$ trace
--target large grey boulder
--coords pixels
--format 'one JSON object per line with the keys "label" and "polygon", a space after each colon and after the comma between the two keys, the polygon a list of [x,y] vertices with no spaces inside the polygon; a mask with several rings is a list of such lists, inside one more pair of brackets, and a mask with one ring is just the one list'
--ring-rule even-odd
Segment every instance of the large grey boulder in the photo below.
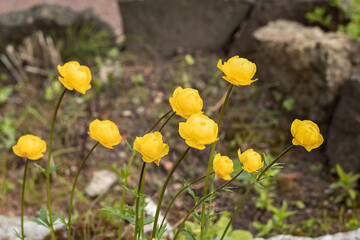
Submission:
{"label": "large grey boulder", "polygon": [[[105,19],[96,13],[93,8],[84,6],[81,10],[75,10],[65,4],[76,4],[76,0],[71,3],[68,1],[61,1],[61,4],[50,4],[39,1],[29,1],[38,3],[33,6],[26,3],[25,5],[31,6],[30,8],[24,9],[20,5],[23,0],[21,0],[18,7],[13,7],[9,6],[5,3],[1,3],[0,6],[4,7],[0,11],[0,40],[4,46],[8,43],[12,44],[21,42],[24,37],[33,33],[39,30],[48,33],[55,30],[58,36],[65,35],[66,33],[66,28],[71,25],[80,26],[90,23],[95,23],[100,28],[107,28],[115,37],[122,34],[121,19],[117,10],[115,8],[113,15],[117,15],[116,20],[120,23],[113,26]],[[99,2],[99,0],[94,2]]]}
{"label": "large grey boulder", "polygon": [[279,90],[283,92],[286,96],[290,96],[294,98],[296,103],[294,110],[297,117],[310,119],[319,123],[325,123],[329,121],[332,115],[334,104],[339,96],[339,91],[345,80],[349,79],[350,75],[358,71],[360,64],[360,43],[350,39],[347,35],[339,33],[326,33],[317,27],[307,27],[299,23],[285,20],[279,20],[271,22],[255,31],[254,36],[257,41],[259,46],[258,53],[258,62],[262,81],[275,81],[279,83]]}
{"label": "large grey boulder", "polygon": [[127,39],[127,48],[138,52],[145,49],[155,51],[162,55],[170,55],[177,52],[186,51],[194,52],[197,51],[212,51],[221,49],[228,40],[231,35],[237,28],[243,19],[249,7],[249,3],[242,0],[230,0],[228,1],[218,0],[155,0],[137,1],[119,0],[120,9],[124,24],[124,29]]}
{"label": "large grey boulder", "polygon": [[340,102],[338,104],[330,125],[326,151],[329,161],[332,166],[339,164],[348,172],[359,173],[360,171],[360,74],[352,76],[349,80],[347,80],[344,84],[341,94]]}

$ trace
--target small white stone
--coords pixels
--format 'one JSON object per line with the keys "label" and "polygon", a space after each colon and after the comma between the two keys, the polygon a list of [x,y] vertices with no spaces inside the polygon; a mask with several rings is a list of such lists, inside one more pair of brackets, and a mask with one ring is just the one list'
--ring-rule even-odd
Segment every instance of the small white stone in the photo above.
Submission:
{"label": "small white stone", "polygon": [[94,172],[93,176],[90,182],[85,189],[85,192],[88,196],[93,197],[106,193],[110,188],[116,181],[118,176],[114,173],[110,171],[106,170],[101,170],[99,171]]}

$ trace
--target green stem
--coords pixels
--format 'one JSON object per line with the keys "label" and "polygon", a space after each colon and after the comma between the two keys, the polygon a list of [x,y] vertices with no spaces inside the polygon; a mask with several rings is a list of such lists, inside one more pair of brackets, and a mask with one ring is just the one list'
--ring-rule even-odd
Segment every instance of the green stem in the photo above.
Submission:
{"label": "green stem", "polygon": [[[123,227],[123,217],[122,217],[125,213],[125,197],[126,193],[127,179],[127,174],[124,179],[124,184],[122,193],[121,204],[121,215],[119,219],[120,223],[119,222],[118,240],[121,240],[122,231]],[[135,157],[137,152],[134,150],[132,154],[128,164],[127,166],[127,170],[128,172],[131,167],[132,163]]]}
{"label": "green stem", "polygon": [[239,173],[230,180],[221,186],[216,189],[212,192],[209,193],[205,196],[201,198],[198,202],[188,213],[183,220],[178,229],[173,239],[174,240],[176,240],[177,237],[181,231],[185,224],[185,223],[189,217],[190,217],[194,210],[196,210],[199,205],[203,202],[209,197],[215,193],[219,191],[234,181],[244,170],[241,170]]}
{"label": "green stem", "polygon": [[96,147],[98,146],[99,142],[97,142],[88,153],[84,159],[83,159],[81,164],[77,172],[72,188],[70,201],[69,210],[68,225],[67,223],[68,231],[68,240],[71,240],[71,219],[72,213],[73,201],[75,190],[76,184],[81,171],[83,167],[84,166],[86,161]]}
{"label": "green stem", "polygon": [[[158,229],[161,229],[164,223],[168,213],[170,210],[173,204],[179,195],[190,186],[191,186],[204,179],[207,176],[203,176],[203,177],[197,179],[187,184],[179,191],[178,192],[172,199],[169,204],[165,213],[163,217],[163,219],[160,225],[160,228]],[[214,172],[211,172],[210,175],[214,174]]]}
{"label": "green stem", "polygon": [[[212,145],[211,151],[210,153],[208,165],[205,182],[203,193],[203,196],[207,195],[209,177],[211,169],[217,142],[214,142]],[[232,89],[234,85],[231,84],[229,87],[227,92],[225,98],[219,117],[218,122],[218,129],[220,130],[221,125],[226,106],[228,102]],[[205,204],[202,205],[201,224],[201,230],[200,239],[203,240],[204,234],[205,215],[210,215],[210,205],[209,205],[207,213],[205,214]],[[210,191],[212,191],[214,185],[213,185],[216,176],[214,174],[214,176],[211,180],[211,187]],[[205,234],[206,236],[206,232],[205,230]]]}
{"label": "green stem", "polygon": [[50,135],[48,150],[47,168],[46,171],[46,181],[47,199],[49,218],[49,223],[50,227],[51,237],[53,240],[56,239],[53,227],[53,223],[51,206],[50,191],[50,165],[52,150],[53,135],[54,131],[55,122],[60,104],[67,90],[66,88],[65,88],[59,99],[55,109],[54,115],[53,116],[51,128]]}
{"label": "green stem", "polygon": [[[125,212],[125,200],[127,181],[127,177],[126,175],[124,182],[121,201],[121,215],[119,220],[120,222],[118,234],[118,240],[121,240],[122,231],[123,227],[123,216]],[[157,120],[157,122],[145,133],[150,133],[166,116],[172,112],[172,110],[170,110]],[[134,150],[129,161],[127,168],[129,170],[131,167],[133,161],[137,153],[135,150]],[[174,114],[172,114],[161,126],[159,132],[162,129]]]}
{"label": "green stem", "polygon": [[262,176],[274,165],[277,161],[293,147],[295,146],[293,145],[292,145],[286,149],[273,160],[257,177],[249,188],[244,195],[241,201],[237,207],[231,218],[226,227],[220,239],[221,240],[225,237],[226,233],[230,227],[234,219],[241,207],[250,191],[251,191],[255,184],[255,183],[260,181]]}
{"label": "green stem", "polygon": [[[144,235],[144,208],[142,208],[140,216],[140,220],[141,236],[143,239]],[[143,173],[143,181],[142,181],[140,193],[143,195],[144,193],[144,188],[145,180],[146,168]],[[139,204],[142,205],[143,203],[142,201],[145,199],[142,199],[141,203]]]}
{"label": "green stem", "polygon": [[157,207],[156,213],[155,215],[153,227],[152,238],[156,238],[155,237],[157,226],[159,216],[162,202],[166,188],[174,172],[184,158],[185,156],[189,151],[191,147],[187,147],[187,148],[180,157],[174,165],[167,177],[162,188],[158,202]]}
{"label": "green stem", "polygon": [[24,174],[23,177],[22,194],[21,203],[21,239],[23,240],[25,239],[24,226],[24,203],[25,189],[26,177],[28,165],[28,159],[27,157],[25,164]]}
{"label": "green stem", "polygon": [[143,182],[143,177],[145,176],[146,166],[147,163],[145,162],[144,161],[141,171],[138,186],[136,201],[136,203],[135,208],[136,206],[135,213],[136,213],[135,218],[135,227],[134,240],[136,240],[137,239],[138,231],[140,232],[139,229],[139,216],[138,218],[139,212],[140,198],[142,182]]}
{"label": "green stem", "polygon": [[168,122],[175,114],[175,112],[173,112],[167,119],[159,129],[159,132],[161,132],[164,127]]}
{"label": "green stem", "polygon": [[[166,113],[160,118],[158,120],[146,133],[148,133],[152,131],[166,116],[174,110],[171,110]],[[169,119],[165,122],[167,123],[167,122]],[[174,112],[173,116],[175,114]]]}

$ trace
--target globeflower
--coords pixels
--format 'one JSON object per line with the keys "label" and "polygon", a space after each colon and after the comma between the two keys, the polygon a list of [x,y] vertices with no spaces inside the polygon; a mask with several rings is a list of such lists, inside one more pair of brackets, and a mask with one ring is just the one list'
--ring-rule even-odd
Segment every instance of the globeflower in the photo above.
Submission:
{"label": "globeflower", "polygon": [[255,173],[259,172],[257,170],[262,168],[264,166],[264,162],[261,159],[261,158],[260,154],[251,149],[248,150],[243,153],[242,154],[240,148],[238,151],[238,156],[241,163],[243,164],[242,169],[250,173]]}
{"label": "globeflower", "polygon": [[221,59],[219,60],[217,66],[226,76],[223,76],[223,78],[232,84],[237,86],[242,85],[249,85],[253,82],[259,80],[257,79],[252,80],[253,77],[256,71],[256,65],[248,60],[244,58],[239,58],[239,56],[235,56],[231,58],[228,61],[223,64]]}
{"label": "globeflower", "polygon": [[119,131],[118,127],[112,122],[108,120],[102,121],[101,121],[97,119],[90,123],[89,130],[91,130],[87,133],[95,140],[99,142],[105,147],[113,150],[113,146],[117,145],[121,142],[122,138]]}
{"label": "globeflower", "polygon": [[91,89],[90,81],[91,83],[91,74],[89,69],[87,66],[81,65],[76,61],[71,61],[66,63],[62,66],[58,65],[57,68],[59,72],[62,77],[57,77],[60,81],[67,89],[72,90],[74,89],[79,92],[83,94],[85,94],[87,90]]}
{"label": "globeflower", "polygon": [[17,144],[12,147],[14,154],[20,157],[27,157],[27,158],[32,160],[36,160],[44,156],[43,155],[43,154],[46,150],[46,142],[38,137],[33,135],[28,134],[23,136],[19,138]]}
{"label": "globeflower", "polygon": [[298,119],[295,119],[292,124],[291,127],[291,133],[293,137],[294,137],[292,141],[293,145],[300,145],[302,146],[309,152],[313,149],[317,148],[322,144],[324,140],[322,135],[320,133],[319,127],[313,122],[309,120],[306,120],[302,121]]}
{"label": "globeflower", "polygon": [[200,96],[197,90],[191,88],[187,88],[183,89],[183,88],[179,86],[175,90],[172,97],[169,100],[171,106],[174,112],[178,115],[186,119],[188,119],[191,115],[195,114],[202,113],[203,101]]}
{"label": "globeflower", "polygon": [[225,156],[221,156],[221,155],[219,152],[215,157],[213,161],[213,169],[217,175],[225,180],[231,180],[230,174],[233,172],[234,172],[233,166],[233,162],[229,157]]}
{"label": "globeflower", "polygon": [[161,158],[168,154],[169,150],[169,148],[168,144],[164,144],[162,139],[163,137],[161,133],[157,131],[157,132],[150,133],[146,134],[142,137],[136,137],[135,141],[134,142],[134,149],[140,153],[141,153],[143,157],[142,156],[143,161],[148,162],[146,163],[155,162],[159,167],[159,163],[161,159]]}
{"label": "globeflower", "polygon": [[210,144],[215,142],[219,139],[218,136],[218,125],[212,120],[206,116],[202,114],[194,114],[189,117],[186,122],[179,123],[179,133],[181,137],[185,139],[186,144],[191,147],[201,150],[205,149],[205,145]]}

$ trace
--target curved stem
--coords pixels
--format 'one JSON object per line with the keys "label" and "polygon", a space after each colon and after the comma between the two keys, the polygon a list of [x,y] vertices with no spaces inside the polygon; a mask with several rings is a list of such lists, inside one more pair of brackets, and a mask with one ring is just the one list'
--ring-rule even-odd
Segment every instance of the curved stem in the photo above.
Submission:
{"label": "curved stem", "polygon": [[[171,110],[166,113],[160,118],[158,120],[146,133],[148,133],[152,131],[166,116],[174,110]],[[167,119],[166,123],[168,121]]]}
{"label": "curved stem", "polygon": [[51,206],[50,191],[50,165],[52,150],[53,135],[54,131],[55,122],[60,104],[67,90],[66,88],[65,88],[59,99],[55,109],[54,115],[53,116],[51,128],[50,135],[48,150],[47,168],[46,171],[46,180],[47,200],[49,218],[49,221],[51,236],[53,240],[55,239],[55,235],[53,227],[53,223]]}
{"label": "curved stem", "polygon": [[[124,179],[123,188],[122,194],[121,203],[120,209],[121,215],[119,219],[119,227],[118,236],[118,240],[121,240],[122,231],[123,227],[123,216],[125,212],[125,197],[126,193],[127,179],[127,174]],[[127,166],[127,170],[128,172],[131,167],[132,163],[136,155],[136,151],[133,151],[133,152],[130,158],[129,162]]]}
{"label": "curved stem", "polygon": [[177,237],[181,231],[185,224],[185,223],[187,220],[191,215],[196,208],[209,197],[215,193],[219,191],[228,185],[236,179],[244,170],[241,170],[239,173],[230,180],[221,186],[216,189],[212,192],[209,193],[205,196],[201,198],[198,202],[188,213],[183,220],[178,229],[175,235],[173,240],[176,240]]}
{"label": "curved stem", "polygon": [[167,119],[159,129],[159,132],[161,132],[164,127],[168,122],[175,114],[175,112],[173,112]]}
{"label": "curved stem", "polygon": [[225,237],[226,233],[231,225],[235,217],[240,209],[246,198],[249,193],[255,185],[255,183],[260,181],[262,176],[274,165],[277,161],[293,147],[295,146],[293,145],[292,145],[289,147],[276,157],[264,170],[260,173],[246,192],[243,197],[236,209],[226,227],[220,239],[221,240]]}
{"label": "curved stem", "polygon": [[[161,229],[164,223],[168,213],[170,210],[173,204],[179,195],[190,186],[195,184],[200,181],[204,179],[207,176],[203,176],[203,177],[197,179],[187,184],[179,191],[178,192],[171,200],[163,217],[163,219],[160,225],[159,229]],[[210,175],[214,174],[214,172],[211,172]]]}
{"label": "curved stem", "polygon": [[135,227],[134,240],[136,240],[137,239],[138,231],[140,232],[139,227],[139,216],[138,218],[139,213],[140,197],[142,184],[145,176],[146,166],[147,163],[145,162],[144,161],[141,171],[138,186],[136,201],[136,206],[135,213],[136,211],[135,220]]}
{"label": "curved stem", "polygon": [[[127,181],[127,175],[124,180],[121,202],[121,215],[119,221],[120,221],[119,226],[118,236],[118,240],[122,239],[121,238],[123,226],[123,219],[122,215],[124,215],[125,209],[125,200]],[[145,133],[150,133],[166,116],[172,112],[172,110],[170,110],[157,120],[157,122]],[[130,169],[133,161],[137,153],[134,149],[128,164],[127,167],[128,171]],[[172,117],[174,116],[175,112],[161,125],[159,132],[160,131],[163,129],[163,128],[171,118]]]}
{"label": "curved stem", "polygon": [[68,240],[71,240],[71,219],[73,203],[74,194],[77,181],[79,176],[82,169],[85,164],[86,161],[96,147],[98,146],[99,142],[97,142],[88,153],[84,159],[83,159],[81,164],[77,172],[72,188],[70,201],[69,210],[68,225],[67,223],[68,231]]}
{"label": "curved stem", "polygon": [[[209,176],[211,169],[217,142],[214,142],[212,145],[211,151],[210,153],[207,171],[204,188],[203,192],[203,196],[207,195],[208,186]],[[228,102],[232,89],[234,85],[231,84],[229,87],[227,92],[225,98],[219,117],[218,122],[218,127],[220,131],[220,129],[222,121],[226,106]],[[205,215],[209,215],[210,213],[210,204],[208,208],[207,214],[205,214],[205,204],[202,205],[201,226],[201,230],[200,239],[202,240],[204,236],[204,231],[203,233],[205,221]],[[213,184],[216,178],[215,174],[211,180],[211,187],[210,191],[214,191],[213,190],[214,185]],[[206,232],[205,230],[205,234],[206,236]]]}
{"label": "curved stem", "polygon": [[26,177],[28,165],[28,159],[27,157],[25,164],[25,166],[23,178],[22,190],[21,207],[21,239],[23,240],[25,239],[24,226],[24,203],[25,189]]}
{"label": "curved stem", "polygon": [[174,172],[181,162],[185,156],[189,151],[191,147],[187,147],[187,148],[180,157],[174,165],[167,177],[162,188],[158,202],[157,207],[156,213],[155,215],[153,227],[152,238],[154,238],[156,233],[157,225],[161,207],[162,202],[166,188]]}

